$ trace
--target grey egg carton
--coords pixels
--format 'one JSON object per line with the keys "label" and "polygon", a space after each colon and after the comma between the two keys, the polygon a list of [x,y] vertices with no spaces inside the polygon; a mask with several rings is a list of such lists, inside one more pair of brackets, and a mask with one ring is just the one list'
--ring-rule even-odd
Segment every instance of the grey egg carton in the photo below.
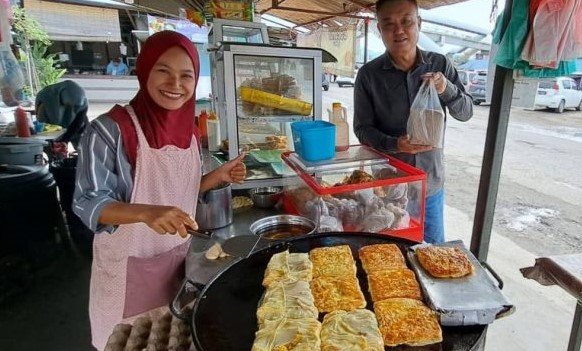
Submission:
{"label": "grey egg carton", "polygon": [[185,322],[172,316],[169,311],[158,318],[152,320],[152,317],[139,317],[131,324],[119,324],[115,326],[106,344],[104,351],[195,351],[193,344],[189,325]]}

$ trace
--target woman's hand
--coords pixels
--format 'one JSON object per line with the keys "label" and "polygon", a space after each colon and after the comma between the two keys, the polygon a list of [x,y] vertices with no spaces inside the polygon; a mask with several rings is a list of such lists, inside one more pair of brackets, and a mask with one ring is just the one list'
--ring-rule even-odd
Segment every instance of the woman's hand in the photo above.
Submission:
{"label": "woman's hand", "polygon": [[188,236],[186,226],[196,230],[198,227],[197,223],[184,211],[177,207],[169,206],[150,205],[146,207],[142,213],[141,218],[143,222],[159,234],[174,234],[178,233],[183,239]]}
{"label": "woman's hand", "polygon": [[433,149],[433,147],[431,146],[411,144],[409,135],[406,135],[399,137],[397,141],[397,152],[415,154],[417,153],[429,151]]}
{"label": "woman's hand", "polygon": [[216,174],[222,182],[233,183],[242,183],[246,176],[246,168],[243,162],[243,158],[244,159],[247,153],[243,152],[236,158],[227,162],[220,167],[215,170]]}
{"label": "woman's hand", "polygon": [[429,72],[431,73],[426,73],[421,76],[424,80],[428,80],[432,81],[436,88],[438,95],[442,94],[445,90],[447,85],[448,80],[447,79],[441,72]]}

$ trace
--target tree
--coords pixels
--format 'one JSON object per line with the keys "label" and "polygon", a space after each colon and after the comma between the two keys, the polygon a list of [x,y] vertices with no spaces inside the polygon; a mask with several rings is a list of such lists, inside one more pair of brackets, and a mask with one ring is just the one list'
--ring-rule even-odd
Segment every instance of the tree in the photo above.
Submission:
{"label": "tree", "polygon": [[13,29],[15,33],[15,38],[23,50],[25,55],[20,58],[24,63],[26,68],[29,86],[29,92],[33,94],[48,85],[57,83],[67,70],[58,67],[58,60],[56,60],[56,55],[47,53],[48,49],[52,43],[49,38],[47,33],[34,18],[27,15],[26,10],[17,6],[13,6]]}

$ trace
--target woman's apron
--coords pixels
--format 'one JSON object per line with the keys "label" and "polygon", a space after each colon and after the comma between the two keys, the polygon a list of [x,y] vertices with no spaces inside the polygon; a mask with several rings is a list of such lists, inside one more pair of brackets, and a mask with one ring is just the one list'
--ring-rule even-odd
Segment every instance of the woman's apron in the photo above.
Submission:
{"label": "woman's apron", "polygon": [[[93,345],[101,351],[105,346],[108,338],[116,324],[156,308],[167,305],[176,294],[184,274],[184,263],[190,241],[177,235],[161,235],[143,223],[121,225],[114,233],[100,233],[94,236],[92,272],[91,276],[89,310]],[[158,150],[150,147],[131,106],[126,106],[138,135],[138,145],[134,184],[130,203],[176,206],[194,217],[201,178],[201,162],[197,143],[194,136],[189,149],[181,149],[170,144]]]}

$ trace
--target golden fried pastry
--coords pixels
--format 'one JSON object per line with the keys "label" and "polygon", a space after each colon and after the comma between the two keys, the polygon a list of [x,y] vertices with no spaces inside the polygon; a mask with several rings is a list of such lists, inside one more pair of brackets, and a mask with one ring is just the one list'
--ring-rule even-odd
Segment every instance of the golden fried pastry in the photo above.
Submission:
{"label": "golden fried pastry", "polygon": [[375,316],[372,312],[366,309],[358,309],[353,311],[348,312],[340,310],[326,314],[323,320],[321,332],[321,351],[384,351],[383,340],[379,330]]}
{"label": "golden fried pastry", "polygon": [[412,346],[419,346],[442,342],[442,331],[438,321],[436,313],[426,306],[419,300],[403,298],[393,298],[374,303],[374,308],[375,312],[383,339],[386,346],[394,346],[404,344]]}
{"label": "golden fried pastry", "polygon": [[317,319],[318,315],[318,311],[314,304],[314,299],[310,289],[309,283],[305,281],[290,282],[271,285],[266,291],[264,295],[257,311],[257,319],[260,327],[266,321],[270,321],[279,320],[284,318],[293,319],[312,318]]}
{"label": "golden fried pastry", "polygon": [[309,351],[320,350],[321,343],[319,335],[321,328],[321,323],[316,319],[306,318],[304,319],[286,319],[266,322],[256,333],[254,342],[251,351]]}
{"label": "golden fried pastry", "polygon": [[416,257],[423,268],[432,276],[438,278],[456,278],[465,276],[473,273],[474,267],[467,256],[460,248],[456,247],[428,246],[416,248]]}
{"label": "golden fried pastry", "polygon": [[312,293],[315,301],[315,305],[320,313],[341,310],[349,311],[366,307],[366,302],[357,279],[354,274],[339,276],[322,276],[314,278],[310,284]]}
{"label": "golden fried pastry", "polygon": [[364,270],[369,274],[376,271],[383,270],[407,268],[404,257],[398,246],[394,244],[376,244],[365,246],[359,249],[359,257],[362,263]]}
{"label": "golden fried pastry", "polygon": [[250,206],[254,205],[250,197],[244,196],[236,196],[232,198],[232,208],[236,210],[237,209],[244,207]]}
{"label": "golden fried pastry", "polygon": [[373,302],[375,302],[391,298],[408,298],[421,300],[422,297],[419,285],[414,272],[409,269],[405,268],[402,269],[378,271],[368,274],[368,286]]}
{"label": "golden fried pastry", "polygon": [[352,255],[350,247],[347,245],[339,245],[341,246],[325,247],[312,249],[309,254],[309,258],[313,264],[313,277],[328,276],[348,276],[350,275],[355,276],[356,270],[355,262]]}
{"label": "golden fried pastry", "polygon": [[265,271],[265,275],[262,283],[266,288],[273,284],[286,282],[299,281],[297,280],[310,281],[312,278],[312,264],[307,253],[290,253],[288,250],[283,252],[273,255],[270,260]]}

